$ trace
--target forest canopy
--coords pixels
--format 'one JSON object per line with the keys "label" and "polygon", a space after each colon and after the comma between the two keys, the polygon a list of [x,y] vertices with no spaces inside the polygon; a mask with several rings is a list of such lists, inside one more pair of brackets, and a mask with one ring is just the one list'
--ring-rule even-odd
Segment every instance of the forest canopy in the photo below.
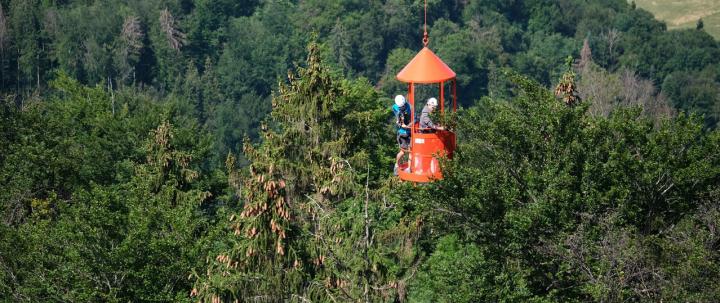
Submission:
{"label": "forest canopy", "polygon": [[427,0],[429,47],[457,73],[460,109],[452,126],[459,139],[454,159],[441,161],[445,178],[422,186],[402,182],[392,175],[397,146],[391,120],[392,97],[408,89],[394,77],[422,46],[424,1],[154,0],[109,1],[0,0],[0,302],[130,301],[201,302],[268,301],[530,302],[711,301],[720,297],[720,131],[720,44],[701,28],[671,30],[647,12],[624,0],[556,1]]}

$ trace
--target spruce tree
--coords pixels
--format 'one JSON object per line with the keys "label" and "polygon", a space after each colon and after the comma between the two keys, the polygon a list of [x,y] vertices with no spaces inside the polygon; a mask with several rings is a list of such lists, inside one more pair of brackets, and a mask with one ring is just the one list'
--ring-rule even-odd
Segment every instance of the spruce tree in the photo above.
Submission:
{"label": "spruce tree", "polygon": [[[383,160],[381,145],[368,145],[382,134],[385,112],[374,89],[367,82],[353,83],[334,79],[319,59],[318,46],[313,42],[310,46],[306,66],[288,75],[288,83],[281,83],[272,100],[271,127],[263,126],[263,143],[255,147],[246,139],[243,149],[244,155],[250,164],[245,171],[235,171],[235,157],[229,156],[227,163],[230,174],[229,182],[243,203],[242,210],[230,216],[225,230],[227,243],[218,244],[226,248],[208,257],[208,268],[196,274],[197,282],[191,294],[206,302],[262,300],[271,301],[342,300],[340,301],[394,297],[398,288],[397,277],[406,274],[415,257],[412,243],[418,232],[418,221],[403,219],[399,209],[391,216],[370,199],[377,197],[379,181],[375,178],[371,189],[370,170],[375,171]],[[370,226],[371,221],[380,221],[383,225]]]}

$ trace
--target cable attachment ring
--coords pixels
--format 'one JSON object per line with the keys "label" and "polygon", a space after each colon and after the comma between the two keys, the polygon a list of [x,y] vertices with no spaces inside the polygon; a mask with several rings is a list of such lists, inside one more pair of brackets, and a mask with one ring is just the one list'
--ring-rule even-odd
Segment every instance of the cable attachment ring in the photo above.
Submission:
{"label": "cable attachment ring", "polygon": [[429,41],[429,39],[427,29],[427,0],[425,0],[424,3],[424,27],[423,25],[424,33],[422,41],[425,48],[426,46],[427,48]]}

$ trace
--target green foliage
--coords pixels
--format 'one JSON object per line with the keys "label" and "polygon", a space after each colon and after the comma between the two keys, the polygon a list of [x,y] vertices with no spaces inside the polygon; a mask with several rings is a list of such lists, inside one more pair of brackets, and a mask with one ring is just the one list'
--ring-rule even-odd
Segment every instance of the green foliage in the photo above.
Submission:
{"label": "green foliage", "polygon": [[[44,199],[51,194],[56,194],[63,199],[69,198],[75,190],[88,187],[91,183],[108,184],[115,180],[116,173],[124,169],[120,162],[124,159],[135,159],[139,156],[136,147],[152,124],[156,123],[160,109],[135,97],[129,97],[119,94],[112,98],[102,87],[88,88],[60,73],[53,85],[58,94],[49,101],[29,104],[26,110],[13,115],[17,127],[7,143],[7,149],[0,172],[3,190],[2,198],[5,203],[5,218],[11,222],[22,222],[25,213],[32,211],[29,203],[32,198]],[[145,115],[134,115],[131,113],[143,111]]]}
{"label": "green foliage", "polygon": [[664,237],[652,237],[649,242],[662,248],[662,253],[660,257],[660,261],[668,276],[666,286],[662,290],[662,295],[670,300],[686,300],[703,301],[712,300],[718,296],[718,278],[720,274],[717,264],[719,258],[716,247],[718,238],[714,230],[715,226],[720,220],[717,207],[717,190],[704,199],[710,204],[702,204],[695,215],[686,217],[668,231]]}
{"label": "green foliage", "polygon": [[[143,117],[129,118],[130,109],[140,104],[132,102],[122,102],[124,108],[113,115],[108,102],[109,98],[102,89],[86,88],[62,75],[55,85],[65,96],[48,103],[48,109],[55,117],[47,116],[49,125],[44,124],[47,136],[37,136],[44,131],[32,130],[33,136],[38,139],[31,144],[10,146],[11,156],[4,163],[3,169],[23,168],[28,170],[5,182],[4,200],[27,204],[29,215],[18,219],[17,209],[9,208],[3,226],[2,248],[3,282],[2,296],[17,301],[126,301],[130,300],[171,301],[186,300],[190,269],[198,265],[205,249],[199,238],[206,227],[200,211],[201,203],[208,200],[207,177],[199,175],[197,162],[207,156],[207,142],[197,135],[197,129],[175,129],[165,121],[148,136],[133,131],[145,132]],[[15,154],[28,151],[44,152],[35,156],[45,161],[29,159],[23,164]],[[22,196],[23,191],[38,188],[30,196]],[[31,129],[23,129],[20,136],[27,136]],[[60,134],[66,134],[61,141],[52,141]],[[37,148],[35,144],[49,148]]]}
{"label": "green foliage", "polygon": [[497,264],[487,264],[479,248],[472,244],[463,244],[456,235],[449,235],[438,239],[437,245],[432,254],[426,261],[416,280],[412,284],[410,290],[410,301],[417,302],[478,302],[483,298],[483,294],[492,293],[493,289],[483,288],[491,284],[482,280],[494,279],[492,269],[497,268]]}
{"label": "green foliage", "polygon": [[[591,117],[585,114],[586,106],[567,107],[549,92],[523,77],[510,76],[521,91],[511,103],[485,100],[483,106],[470,109],[461,118],[458,156],[448,168],[447,178],[420,192],[417,201],[429,210],[433,229],[462,234],[484,254],[482,264],[492,264],[493,279],[480,279],[466,283],[483,283],[476,287],[495,291],[481,294],[479,301],[501,301],[509,299],[563,301],[584,298],[595,301],[611,300],[658,300],[671,298],[665,290],[672,284],[673,291],[701,297],[714,286],[706,283],[683,285],[668,279],[675,268],[659,261],[669,247],[647,244],[653,239],[666,239],[666,232],[684,220],[691,220],[704,211],[699,202],[718,182],[717,132],[705,134],[697,118],[681,116],[655,127],[651,121],[641,117],[638,109],[619,110],[608,119]],[[718,257],[709,247],[687,245],[686,249],[697,250],[711,260]],[[429,262],[425,271],[431,274],[443,265]],[[457,269],[449,274],[461,277],[465,274]],[[713,264],[708,271],[716,272]]]}
{"label": "green foliage", "polygon": [[430,34],[434,37],[432,41],[433,48],[437,50],[437,55],[443,59],[456,72],[459,89],[457,93],[463,97],[459,100],[461,105],[469,106],[475,100],[487,92],[482,89],[487,87],[487,75],[490,69],[501,64],[501,41],[495,29],[474,30],[470,28],[461,28],[456,24],[448,20],[440,19],[433,26]]}
{"label": "green foliage", "polygon": [[239,1],[217,1],[199,0],[191,4],[194,6],[190,17],[188,35],[189,45],[188,45],[190,56],[198,62],[208,57],[216,61],[225,42],[232,41],[232,37],[227,36],[227,31],[231,17],[250,16],[257,6],[259,1],[255,0],[238,2]]}
{"label": "green foliage", "polygon": [[[319,42],[328,48],[328,64],[347,77],[365,77],[388,95],[404,90],[393,77],[405,65],[396,52],[408,50],[413,53],[420,48],[422,1],[395,0],[381,3],[355,1],[328,3],[321,1],[210,1],[160,0],[120,2],[103,0],[50,2],[23,0],[4,6],[7,16],[0,32],[0,64],[2,91],[25,97],[37,89],[42,94],[54,76],[53,70],[63,70],[83,83],[93,85],[104,81],[109,88],[151,86],[161,95],[184,91],[191,74],[204,75],[207,68],[214,71],[218,89],[211,98],[225,109],[216,115],[205,106],[196,106],[196,112],[190,112],[213,133],[222,134],[213,166],[220,166],[227,151],[238,152],[242,133],[257,141],[259,123],[269,111],[270,91],[300,59],[310,31],[317,33]],[[498,82],[502,68],[510,66],[548,86],[562,73],[555,64],[561,59],[576,53],[584,38],[589,38],[596,63],[611,72],[623,68],[636,72],[661,84],[669,74],[679,71],[695,72],[717,61],[718,44],[702,31],[669,31],[646,11],[633,9],[624,0],[582,2],[562,1],[429,1],[428,6],[430,46],[458,73],[460,104],[468,108],[485,95],[506,96],[506,83]],[[706,113],[711,112],[713,101],[703,94],[702,100],[690,106],[680,99],[677,108]],[[240,112],[235,119],[228,119],[225,110]],[[680,95],[698,95],[681,88]],[[255,98],[252,106],[238,103]],[[196,98],[192,93],[182,97]],[[195,106],[201,102],[187,101]]]}
{"label": "green foliage", "polygon": [[578,49],[576,40],[564,37],[558,34],[553,34],[549,36],[536,33],[530,39],[531,48],[525,53],[517,56],[515,64],[518,70],[527,71],[530,75],[534,75],[536,80],[542,83],[551,83],[551,79],[558,79],[564,71],[558,63],[563,61],[569,56],[574,56]]}
{"label": "green foliage", "polygon": [[223,87],[228,95],[237,99],[247,93],[254,92],[262,96],[268,96],[271,88],[276,82],[278,77],[286,72],[298,54],[297,50],[302,48],[302,44],[297,43],[290,27],[282,21],[290,17],[290,7],[278,4],[268,7],[259,14],[252,17],[243,17],[232,20],[228,30],[229,41],[220,59],[218,72],[223,82]]}
{"label": "green foliage", "polygon": [[[720,181],[718,118],[718,43],[701,30],[667,31],[665,24],[623,0],[554,1],[428,0],[429,45],[458,75],[459,102],[468,109],[438,119],[452,120],[460,142],[455,159],[444,163],[444,180],[426,185],[399,184],[389,173],[397,150],[389,121],[390,96],[405,93],[406,85],[393,78],[421,47],[423,1],[236,1],[224,0],[72,1],[0,0],[0,211],[0,300],[16,302],[75,301],[345,301],[507,302],[608,301],[712,301],[719,296],[717,185]],[[567,70],[559,63],[577,53],[586,38],[590,49],[584,52],[578,88],[572,75],[561,80],[564,97],[580,92],[585,101],[568,106],[546,89]],[[665,98],[681,113],[672,118],[663,106]],[[313,40],[306,63],[300,64],[308,40]],[[508,66],[527,76],[502,74]],[[598,104],[613,105],[606,111],[594,112]]]}
{"label": "green foliage", "polygon": [[44,34],[41,28],[41,6],[39,0],[23,0],[21,1],[13,1],[8,13],[10,27],[13,29],[11,33],[13,42],[17,52],[17,56],[16,60],[17,66],[17,76],[16,85],[17,89],[23,88],[28,89],[34,87],[38,89],[41,81],[40,76],[42,70],[44,81],[44,76],[46,65],[43,61],[45,55],[42,51]]}
{"label": "green foliage", "polygon": [[631,58],[635,60],[630,64],[636,64],[639,72],[644,76],[650,77],[654,79],[661,80],[673,71],[699,70],[709,65],[718,63],[718,59],[719,51],[717,42],[709,35],[702,31],[697,31],[688,29],[667,32],[653,37],[643,45],[639,47],[636,57]]}
{"label": "green foliage", "polygon": [[694,112],[703,115],[705,120],[705,125],[714,128],[720,120],[720,90],[718,84],[718,72],[710,68],[706,68],[702,71],[680,71],[672,73],[666,77],[662,85],[662,89],[676,108],[689,112]]}
{"label": "green foliage", "polygon": [[382,208],[376,201],[379,176],[369,174],[390,165],[387,149],[367,148],[384,145],[379,139],[387,142],[383,127],[385,112],[376,93],[366,81],[341,81],[334,78],[319,60],[318,44],[311,44],[306,67],[299,67],[297,74],[289,74],[289,83],[281,84],[273,99],[272,119],[279,129],[262,131],[264,142],[256,148],[246,139],[243,155],[251,162],[246,172],[235,172],[235,157],[229,157],[230,183],[242,202],[242,211],[231,215],[223,234],[223,248],[208,263],[207,270],[199,271],[192,295],[206,301],[258,298],[287,301],[386,298],[405,295],[399,290],[394,292],[401,278],[407,274],[414,261],[412,242],[419,227],[411,218],[397,216],[397,211]]}

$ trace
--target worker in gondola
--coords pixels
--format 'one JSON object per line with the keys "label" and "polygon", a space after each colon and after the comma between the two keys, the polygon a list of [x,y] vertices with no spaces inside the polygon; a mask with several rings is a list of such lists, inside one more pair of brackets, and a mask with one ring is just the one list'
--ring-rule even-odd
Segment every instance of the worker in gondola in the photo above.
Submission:
{"label": "worker in gondola", "polygon": [[406,101],[405,97],[401,95],[397,95],[394,99],[395,103],[392,107],[397,132],[396,139],[399,146],[399,151],[396,156],[396,162],[394,168],[394,174],[397,175],[400,162],[406,151],[409,151],[410,147],[410,135],[411,111],[410,106]]}
{"label": "worker in gondola", "polygon": [[436,130],[445,130],[442,126],[434,124],[429,115],[438,107],[438,102],[436,98],[429,98],[426,103],[422,110],[420,118],[420,130],[424,132],[433,132]]}

